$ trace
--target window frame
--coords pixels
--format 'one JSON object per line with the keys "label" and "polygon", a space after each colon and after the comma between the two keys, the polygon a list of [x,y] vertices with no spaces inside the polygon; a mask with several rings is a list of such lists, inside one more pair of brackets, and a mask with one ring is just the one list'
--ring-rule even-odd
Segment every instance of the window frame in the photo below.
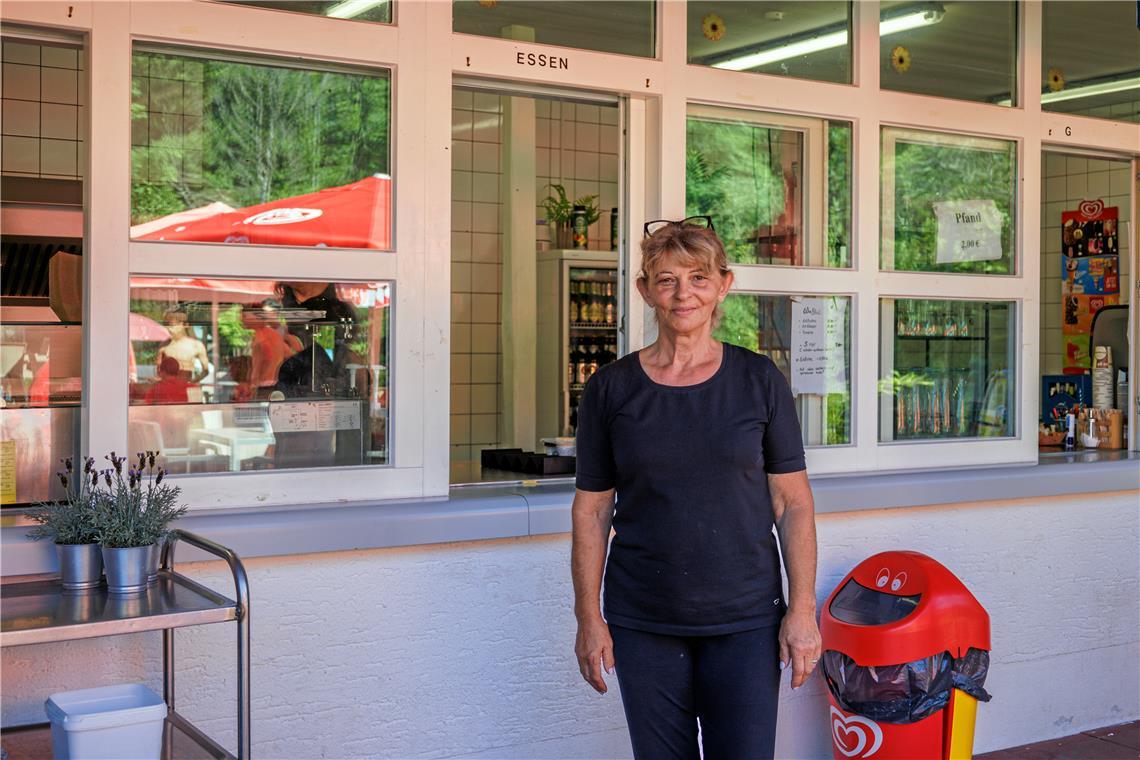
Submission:
{"label": "window frame", "polygon": [[[127,342],[128,276],[280,277],[394,282],[391,354],[399,359],[391,378],[393,464],[343,478],[314,477],[311,470],[175,478],[195,508],[231,508],[446,495],[448,491],[450,98],[453,76],[597,90],[628,97],[627,142],[623,148],[625,268],[629,277],[640,267],[636,233],[643,218],[681,218],[685,208],[684,173],[685,124],[690,103],[852,122],[852,269],[811,269],[757,265],[735,265],[738,292],[850,295],[852,302],[852,446],[808,450],[811,473],[874,472],[930,467],[964,467],[1037,462],[1036,436],[1040,278],[1040,257],[1022,255],[1040,249],[1041,146],[1063,150],[1093,150],[1127,156],[1138,166],[1140,125],[1043,111],[1038,97],[1024,97],[1013,107],[880,90],[879,83],[879,2],[868,0],[853,7],[853,84],[835,84],[687,64],[687,11],[683,3],[659,2],[655,60],[561,48],[572,61],[569,70],[541,70],[517,64],[519,53],[542,53],[548,46],[452,32],[450,3],[398,1],[393,24],[349,23],[336,19],[194,0],[176,3],[80,3],[69,5],[15,0],[4,5],[5,23],[70,29],[87,35],[89,82],[99,82],[99,99],[88,98],[90,143],[102,146],[88,153],[86,243],[99,257],[86,257],[86,290],[112,309],[87,302],[81,449],[94,454],[123,449],[127,439]],[[395,236],[392,252],[243,247],[239,257],[229,245],[129,242],[130,166],[130,60],[134,40],[392,69],[391,136]],[[1017,430],[1013,439],[880,444],[878,440],[879,300],[883,298],[997,299],[1017,301]],[[1000,277],[879,271],[880,133],[883,126],[1015,140],[1018,154],[1016,274]],[[1018,8],[1017,92],[1035,92],[1041,68],[1042,7],[1025,1]],[[635,290],[624,283],[625,347],[637,347],[653,339],[652,323]],[[171,245],[190,245],[185,257],[172,255]],[[1131,253],[1135,261],[1137,234],[1133,224]]]}
{"label": "window frame", "polygon": [[[773,128],[788,132],[796,132],[803,136],[803,165],[800,178],[803,183],[804,249],[809,255],[814,252],[826,259],[827,201],[827,120],[816,118],[703,105],[691,101],[688,105],[686,120],[686,134],[690,118],[707,123],[746,124],[763,128]],[[814,263],[792,268],[799,269],[828,268],[824,263]]]}
{"label": "window frame", "polygon": [[896,176],[893,171],[888,176],[885,171],[885,162],[890,159],[892,168],[898,142],[938,147],[949,146],[985,151],[1000,152],[1012,147],[1014,160],[1013,175],[1016,179],[1022,158],[1017,141],[998,138],[925,130],[899,128],[885,124],[881,126],[880,182],[882,187],[880,205],[881,232],[879,269],[883,271],[989,277],[1016,277],[1021,265],[1020,255],[1021,249],[1018,243],[1018,225],[1021,209],[1015,180],[1010,188],[1013,214],[1010,236],[1010,256],[1011,272],[1007,274],[992,274],[941,272],[934,270],[898,270],[894,268],[895,220],[894,205],[896,182]]}

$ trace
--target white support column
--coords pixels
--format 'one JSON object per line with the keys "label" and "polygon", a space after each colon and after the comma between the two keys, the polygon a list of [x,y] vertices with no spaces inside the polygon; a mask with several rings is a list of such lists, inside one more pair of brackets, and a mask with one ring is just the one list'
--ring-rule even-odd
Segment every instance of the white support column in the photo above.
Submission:
{"label": "white support column", "polygon": [[628,226],[625,231],[627,272],[624,284],[624,311],[627,334],[626,352],[636,350],[646,345],[645,305],[635,286],[635,280],[641,268],[641,221],[655,215],[657,203],[654,198],[655,174],[651,174],[649,157],[657,152],[656,139],[651,139],[653,132],[649,125],[649,112],[656,100],[632,97],[628,102],[623,143],[626,151],[625,173],[627,208],[624,213]]}
{"label": "white support column", "polygon": [[[504,97],[502,128],[501,222],[504,233],[502,241],[502,306],[501,310],[502,376],[500,405],[503,415],[502,443],[528,449],[537,445],[536,428],[537,378],[537,245],[533,212],[536,207],[536,133],[535,99],[528,97]],[[552,393],[556,388],[547,387],[541,392]]]}
{"label": "white support column", "polygon": [[[853,163],[852,234],[855,244],[851,260],[856,270],[853,285],[858,289],[852,304],[851,335],[855,345],[852,354],[852,439],[856,447],[857,470],[873,469],[878,466],[879,380],[879,356],[880,348],[878,280],[880,237],[880,122],[875,108],[866,108],[853,123]],[[864,98],[874,101],[879,95],[879,2],[855,2],[852,34],[854,75]]]}
{"label": "white support column", "polygon": [[129,333],[127,316],[129,300],[128,233],[130,214],[130,155],[131,45],[129,30],[131,7],[127,2],[100,2],[91,7],[93,25],[88,44],[88,87],[89,133],[88,166],[85,173],[84,318],[83,396],[80,453],[99,458],[111,451],[126,453],[128,441],[127,426],[129,399],[128,372]]}
{"label": "white support column", "polygon": [[1020,439],[1019,453],[1022,460],[1034,461],[1038,454],[1037,431],[1040,408],[1041,286],[1041,211],[1042,169],[1041,134],[1035,127],[1041,116],[1040,89],[1042,22],[1043,8],[1041,2],[1025,2],[1020,7],[1020,62],[1017,85],[1021,115],[1024,121],[1024,137],[1019,141],[1018,166],[1018,217],[1016,270],[1021,280],[1021,300],[1017,314],[1014,337],[1018,364],[1016,375],[1015,396],[1020,402],[1011,412],[1016,412],[1014,435]]}
{"label": "white support column", "polygon": [[[419,299],[423,315],[423,344],[422,407],[408,406],[394,407],[395,412],[409,415],[403,425],[420,427],[423,474],[423,496],[447,495],[449,480],[450,313],[451,275],[451,68],[445,40],[450,40],[452,3],[398,4],[402,38],[399,72],[419,68],[417,81],[407,83],[418,90],[412,113],[397,110],[396,119],[405,141],[417,141],[421,147],[409,157],[407,171],[398,181],[404,181],[409,174],[423,171],[422,195],[413,201],[421,211],[409,209],[405,223],[419,225],[419,244],[401,248],[401,264],[411,259],[421,262],[417,280],[409,285],[408,299]],[[419,26],[419,34],[412,39],[409,24]],[[398,84],[412,78],[406,73]],[[422,423],[416,418],[422,409]],[[404,99],[398,105],[407,105]]]}

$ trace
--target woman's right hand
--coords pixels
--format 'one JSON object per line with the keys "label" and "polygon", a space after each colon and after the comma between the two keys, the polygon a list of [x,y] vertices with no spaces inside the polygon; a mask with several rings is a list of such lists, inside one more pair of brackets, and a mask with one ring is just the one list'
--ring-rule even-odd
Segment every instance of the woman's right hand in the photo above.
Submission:
{"label": "woman's right hand", "polygon": [[599,615],[583,620],[579,619],[575,648],[579,669],[585,681],[601,694],[605,694],[608,690],[602,671],[603,665],[607,673],[614,674],[613,642],[607,624]]}

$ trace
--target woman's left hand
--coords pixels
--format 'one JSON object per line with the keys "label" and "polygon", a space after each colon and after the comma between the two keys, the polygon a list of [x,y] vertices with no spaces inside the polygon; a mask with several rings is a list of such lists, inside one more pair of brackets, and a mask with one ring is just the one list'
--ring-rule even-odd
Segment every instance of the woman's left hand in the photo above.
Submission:
{"label": "woman's left hand", "polygon": [[791,688],[795,689],[802,685],[815,668],[821,655],[821,638],[815,617],[814,610],[806,609],[789,608],[783,619],[779,634],[780,659],[785,668],[790,664],[792,668]]}

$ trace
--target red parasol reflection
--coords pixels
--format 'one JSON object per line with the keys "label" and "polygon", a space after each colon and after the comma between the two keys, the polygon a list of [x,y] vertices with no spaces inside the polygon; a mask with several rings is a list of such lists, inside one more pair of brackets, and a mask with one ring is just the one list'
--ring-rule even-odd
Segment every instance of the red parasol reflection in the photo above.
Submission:
{"label": "red parasol reflection", "polygon": [[391,247],[391,177],[378,174],[350,184],[190,220],[181,220],[137,237],[138,240],[184,241],[251,244],[387,249]]}

